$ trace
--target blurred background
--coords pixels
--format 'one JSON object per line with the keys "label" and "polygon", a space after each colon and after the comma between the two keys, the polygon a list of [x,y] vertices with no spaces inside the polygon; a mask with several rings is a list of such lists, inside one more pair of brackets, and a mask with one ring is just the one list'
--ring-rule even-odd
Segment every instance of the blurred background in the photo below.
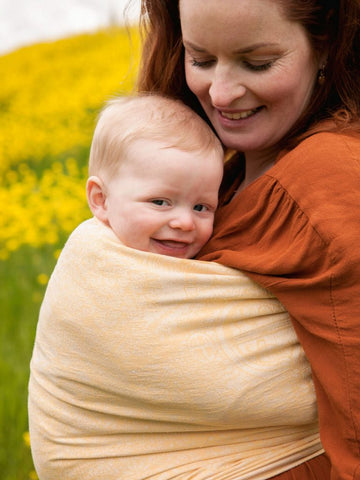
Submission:
{"label": "blurred background", "polygon": [[127,22],[134,23],[138,20],[140,8],[140,0],[92,0],[0,0],[0,53],[2,54],[26,45],[48,40],[53,40],[75,34],[94,31],[112,24],[123,25]]}
{"label": "blurred background", "polygon": [[37,480],[31,458],[27,416],[27,390],[29,367],[39,311],[47,283],[62,247],[70,232],[82,221],[91,216],[86,202],[85,189],[88,155],[96,117],[104,102],[114,95],[122,95],[132,91],[136,75],[139,52],[139,37],[137,27],[140,0],[132,0],[129,9],[126,0],[0,0],[0,290],[0,380],[1,384],[0,407],[0,480]]}

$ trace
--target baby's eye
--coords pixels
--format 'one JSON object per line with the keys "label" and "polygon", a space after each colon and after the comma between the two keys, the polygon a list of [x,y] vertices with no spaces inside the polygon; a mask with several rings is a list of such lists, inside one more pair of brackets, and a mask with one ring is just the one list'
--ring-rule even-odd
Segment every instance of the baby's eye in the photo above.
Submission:
{"label": "baby's eye", "polygon": [[203,212],[208,210],[208,207],[202,204],[198,204],[193,207],[194,210],[199,212]]}
{"label": "baby's eye", "polygon": [[151,199],[151,203],[155,204],[153,205],[162,206],[168,206],[169,204],[170,203],[166,200],[162,199],[153,199],[152,201]]}

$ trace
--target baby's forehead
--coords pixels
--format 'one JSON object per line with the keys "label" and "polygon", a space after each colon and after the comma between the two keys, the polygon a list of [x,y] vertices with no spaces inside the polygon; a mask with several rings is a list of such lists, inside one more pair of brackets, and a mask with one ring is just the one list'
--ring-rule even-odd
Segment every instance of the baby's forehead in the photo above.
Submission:
{"label": "baby's forehead", "polygon": [[205,141],[201,138],[194,136],[190,131],[187,136],[183,135],[162,135],[164,132],[160,135],[148,135],[142,132],[140,132],[125,143],[123,143],[123,148],[126,153],[130,153],[139,149],[144,150],[144,152],[150,152],[154,150],[166,151],[167,150],[176,150],[185,153],[191,153],[208,157],[218,158],[224,161],[224,152],[221,146],[217,142],[211,143]]}

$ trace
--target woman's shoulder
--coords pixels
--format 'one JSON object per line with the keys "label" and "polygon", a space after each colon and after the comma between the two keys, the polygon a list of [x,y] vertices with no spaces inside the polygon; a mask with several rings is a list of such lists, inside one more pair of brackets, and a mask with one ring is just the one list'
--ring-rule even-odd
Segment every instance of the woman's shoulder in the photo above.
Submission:
{"label": "woman's shoulder", "polygon": [[341,194],[352,187],[359,191],[360,173],[360,133],[320,132],[308,137],[292,150],[282,154],[273,168],[268,171],[265,175],[274,179],[286,189],[292,197],[299,200],[309,195],[318,194],[322,191],[327,197],[331,192]]}
{"label": "woman's shoulder", "polygon": [[271,174],[285,182],[289,179],[293,184],[295,176],[299,183],[319,177],[319,179],[324,177],[327,173],[341,177],[349,175],[360,175],[360,133],[356,132],[318,132],[306,138],[296,147],[292,150],[281,154]]}
{"label": "woman's shoulder", "polygon": [[281,154],[277,163],[276,173],[298,173],[300,168],[306,167],[307,169],[314,170],[321,166],[322,170],[325,168],[338,169],[339,173],[345,169],[347,163],[352,168],[356,167],[360,169],[360,133],[356,132],[318,132],[308,137],[301,142],[293,149]]}
{"label": "woman's shoulder", "polygon": [[360,197],[360,134],[355,134],[328,132],[321,132],[313,135],[302,141],[296,148],[282,156],[273,168],[265,175],[277,185],[277,190],[285,192],[288,199],[295,203],[300,211],[304,213],[309,223],[328,242],[334,239],[345,240],[344,236],[354,238],[360,233],[360,217],[359,213]]}

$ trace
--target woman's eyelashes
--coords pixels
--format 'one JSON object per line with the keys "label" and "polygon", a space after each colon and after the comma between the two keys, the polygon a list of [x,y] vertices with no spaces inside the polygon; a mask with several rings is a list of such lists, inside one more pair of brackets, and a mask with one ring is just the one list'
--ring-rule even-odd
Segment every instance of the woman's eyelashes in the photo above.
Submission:
{"label": "woman's eyelashes", "polygon": [[192,66],[203,68],[210,67],[214,62],[214,60],[199,61],[199,60],[192,59]]}
{"label": "woman's eyelashes", "polygon": [[244,60],[243,63],[246,68],[253,71],[265,71],[271,68],[274,62],[275,61],[270,61],[262,63],[253,63]]}
{"label": "woman's eyelashes", "polygon": [[[247,69],[253,71],[259,72],[269,70],[273,65],[275,61],[274,60],[268,61],[261,63],[242,59],[239,63],[240,63]],[[199,60],[192,57],[191,64],[193,67],[204,68],[209,68],[215,64],[217,60]]]}

